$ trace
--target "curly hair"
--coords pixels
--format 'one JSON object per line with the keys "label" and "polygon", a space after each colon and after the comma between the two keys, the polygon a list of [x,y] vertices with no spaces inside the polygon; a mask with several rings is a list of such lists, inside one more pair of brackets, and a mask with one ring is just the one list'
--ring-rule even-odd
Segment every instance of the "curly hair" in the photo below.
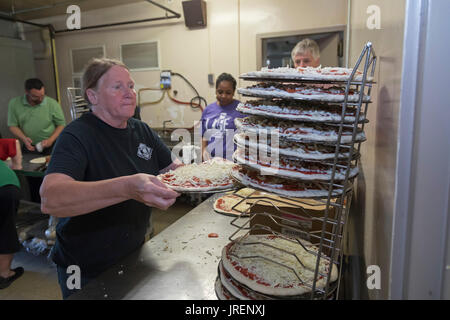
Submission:
{"label": "curly hair", "polygon": [[234,90],[236,90],[237,83],[234,77],[230,74],[226,73],[221,73],[223,74],[220,74],[216,81],[216,89],[217,89],[222,81],[228,81],[232,83],[233,89]]}

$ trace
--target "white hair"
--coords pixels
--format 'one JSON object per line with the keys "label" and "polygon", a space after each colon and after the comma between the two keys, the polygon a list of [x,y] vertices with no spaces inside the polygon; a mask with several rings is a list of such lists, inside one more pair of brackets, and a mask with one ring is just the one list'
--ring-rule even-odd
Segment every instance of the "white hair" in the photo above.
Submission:
{"label": "white hair", "polygon": [[291,52],[292,61],[293,60],[295,60],[295,56],[299,54],[302,54],[309,51],[314,59],[319,59],[320,57],[320,50],[318,45],[317,42],[311,39],[307,38],[306,38],[299,42],[298,42]]}

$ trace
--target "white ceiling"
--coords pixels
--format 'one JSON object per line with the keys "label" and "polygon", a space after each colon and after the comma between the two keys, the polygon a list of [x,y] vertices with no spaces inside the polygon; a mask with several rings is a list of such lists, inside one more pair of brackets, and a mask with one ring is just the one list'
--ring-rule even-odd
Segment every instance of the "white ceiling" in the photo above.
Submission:
{"label": "white ceiling", "polygon": [[103,8],[137,2],[148,2],[144,0],[0,0],[0,13],[21,20],[30,20],[47,17],[66,14],[67,7],[70,5],[78,5],[82,11],[86,11]]}

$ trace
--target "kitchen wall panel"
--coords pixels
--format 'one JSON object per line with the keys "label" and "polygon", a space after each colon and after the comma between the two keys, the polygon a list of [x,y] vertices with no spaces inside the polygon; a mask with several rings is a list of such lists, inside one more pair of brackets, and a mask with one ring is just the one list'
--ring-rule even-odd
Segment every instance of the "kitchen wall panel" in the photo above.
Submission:
{"label": "kitchen wall panel", "polygon": [[[208,0],[207,5],[207,27],[202,29],[187,29],[182,18],[141,24],[56,34],[56,46],[62,101],[66,116],[69,116],[68,105],[65,88],[72,85],[69,49],[101,45],[105,45],[107,57],[119,58],[120,43],[158,40],[160,44],[161,60],[161,69],[169,69],[186,77],[209,103],[215,101],[215,87],[208,84],[207,74],[213,74],[215,80],[221,72],[227,72],[238,78],[240,73],[256,69],[256,35],[261,33],[295,31],[346,24],[347,8],[347,0],[319,0],[315,1],[303,0],[292,1],[288,0]],[[165,15],[164,11],[144,1],[105,9],[85,12],[81,9],[81,22],[83,26],[149,18]],[[173,119],[168,126],[183,127],[191,127],[194,121],[200,119],[201,113],[186,106],[177,104],[165,98],[160,104],[143,107],[142,112],[143,120],[155,127],[161,127],[164,120]],[[159,71],[137,71],[132,73],[138,89],[146,87],[157,88],[159,84]],[[173,77],[173,88],[178,91],[177,100],[189,101],[194,95],[192,90],[178,77]],[[65,15],[36,21],[53,23],[57,30],[66,28]],[[183,15],[181,0],[158,2]],[[160,92],[144,92],[143,99],[148,102],[158,100]]]}
{"label": "kitchen wall panel", "polygon": [[[357,188],[352,214],[355,222],[355,234],[354,241],[360,241],[357,245],[364,258],[366,267],[370,265],[378,265],[381,270],[381,290],[373,289],[368,292],[370,298],[377,299],[387,299],[389,293],[392,229],[394,209],[395,182],[397,151],[398,129],[402,64],[404,24],[405,18],[405,1],[373,0],[350,1],[351,6],[350,25],[350,54],[349,65],[353,66],[356,62],[365,43],[371,41],[378,57],[375,79],[377,83],[372,91],[372,103],[369,107],[368,116],[370,123],[365,126],[367,141],[362,144],[361,173],[358,179]],[[379,10],[380,28],[372,28],[371,17],[374,11],[370,10],[369,6],[376,6]]]}

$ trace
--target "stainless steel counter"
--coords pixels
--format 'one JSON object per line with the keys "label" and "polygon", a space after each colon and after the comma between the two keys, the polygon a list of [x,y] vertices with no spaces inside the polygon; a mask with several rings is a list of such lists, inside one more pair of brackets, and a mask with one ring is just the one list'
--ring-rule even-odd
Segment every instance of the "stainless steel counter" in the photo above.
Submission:
{"label": "stainless steel counter", "polygon": [[[223,247],[229,242],[229,237],[238,229],[229,223],[235,218],[216,213],[213,209],[213,203],[221,194],[217,194],[206,200],[146,243],[137,251],[87,285],[78,292],[70,297],[70,299],[166,299],[177,300],[181,299],[206,300],[217,299],[214,290],[214,284],[217,274],[217,269]],[[209,233],[217,233],[219,238],[208,238]]]}
{"label": "stainless steel counter", "polygon": [[45,157],[42,155],[31,153],[24,153],[23,156],[22,160],[22,164],[23,168],[19,170],[15,170],[16,174],[21,174],[27,176],[44,177],[45,173],[45,169],[41,170],[38,169],[41,169],[43,165],[41,164],[36,164],[30,163],[30,160],[37,158]]}

